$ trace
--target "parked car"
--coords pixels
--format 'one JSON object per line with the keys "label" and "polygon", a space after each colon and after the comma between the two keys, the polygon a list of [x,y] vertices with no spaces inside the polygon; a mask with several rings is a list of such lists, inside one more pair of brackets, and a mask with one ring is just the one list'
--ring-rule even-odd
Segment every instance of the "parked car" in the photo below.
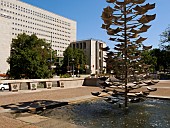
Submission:
{"label": "parked car", "polygon": [[3,90],[1,91],[5,90],[9,90],[9,86],[8,83],[1,83],[0,86],[0,90]]}

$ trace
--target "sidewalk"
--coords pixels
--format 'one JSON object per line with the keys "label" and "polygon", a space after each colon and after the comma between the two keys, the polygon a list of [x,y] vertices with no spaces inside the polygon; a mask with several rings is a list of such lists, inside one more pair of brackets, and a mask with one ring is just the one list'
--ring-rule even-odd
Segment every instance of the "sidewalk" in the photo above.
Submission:
{"label": "sidewalk", "polygon": [[22,114],[17,114],[3,113],[5,112],[9,112],[11,108],[16,108],[16,105],[23,102],[25,103],[32,102],[36,100],[54,101],[59,102],[57,101],[64,102],[73,102],[81,100],[85,100],[85,99],[93,97],[91,94],[91,91],[98,91],[101,89],[94,87],[89,87],[69,88],[62,88],[54,87],[56,88],[49,89],[29,90],[21,90],[17,92],[0,92],[0,105],[3,106],[8,106],[8,109],[4,109],[3,107],[0,107],[0,128],[69,128],[82,128],[79,126],[77,126],[73,124],[68,124],[70,123],[54,120],[55,119],[46,118],[33,114],[28,115],[26,116]]}
{"label": "sidewalk", "polygon": [[[0,92],[0,106],[7,105],[9,108],[7,109],[2,108],[4,107],[0,107],[0,128],[49,128],[68,128],[69,125],[69,128],[81,128],[80,126],[76,126],[73,124],[69,124],[66,122],[62,122],[52,119],[32,114],[13,114],[5,113],[3,112],[8,111],[10,110],[8,109],[13,107],[11,107],[13,104],[15,108],[15,105],[23,102],[25,103],[32,102],[36,100],[51,101],[58,102],[58,101],[62,102],[66,102],[70,103],[71,102],[75,102],[83,100],[85,100],[88,98],[92,98],[91,92],[94,91],[98,91],[102,89],[94,87],[89,87],[69,88],[60,88],[56,87],[51,89],[29,90],[21,90],[18,92]],[[150,95],[151,97],[170,98],[170,81],[160,81],[159,83],[151,87],[156,87],[159,89],[155,92],[151,92]],[[64,125],[59,125],[61,123]]]}

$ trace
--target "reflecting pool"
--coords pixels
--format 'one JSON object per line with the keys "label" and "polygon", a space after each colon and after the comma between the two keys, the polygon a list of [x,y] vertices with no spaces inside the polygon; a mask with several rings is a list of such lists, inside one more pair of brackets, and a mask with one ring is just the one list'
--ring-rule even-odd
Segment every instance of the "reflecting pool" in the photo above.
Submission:
{"label": "reflecting pool", "polygon": [[170,100],[169,100],[147,99],[146,101],[139,103],[129,104],[129,109],[119,108],[118,105],[109,104],[102,100],[94,100],[83,102],[76,104],[64,106],[64,107],[46,110],[40,114],[51,118],[64,120],[68,122],[83,126],[89,128],[170,128]]}

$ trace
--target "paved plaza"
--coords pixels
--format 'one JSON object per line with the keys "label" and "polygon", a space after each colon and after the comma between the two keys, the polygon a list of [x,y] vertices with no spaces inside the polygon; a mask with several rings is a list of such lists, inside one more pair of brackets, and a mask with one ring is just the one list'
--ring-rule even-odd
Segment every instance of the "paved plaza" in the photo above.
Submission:
{"label": "paved plaza", "polygon": [[[101,90],[100,88],[96,87],[88,87],[82,86],[84,87],[72,88],[63,88],[55,87],[51,89],[28,90],[20,90],[17,92],[0,92],[0,119],[1,117],[0,124],[0,128],[69,128],[82,128],[81,126],[77,126],[73,124],[70,124],[66,122],[58,120],[56,120],[34,114],[28,113],[15,113],[11,114],[11,107],[6,108],[2,106],[6,106],[13,105],[23,102],[21,103],[26,103],[36,101],[45,101],[64,102],[68,102],[68,104],[74,103],[77,102],[88,99],[89,98],[94,98],[91,94],[92,91],[97,91]],[[151,92],[149,96],[151,97],[164,98],[170,98],[170,81],[160,81],[159,83],[153,86],[159,89],[155,92]],[[146,88],[141,88],[144,89]]]}

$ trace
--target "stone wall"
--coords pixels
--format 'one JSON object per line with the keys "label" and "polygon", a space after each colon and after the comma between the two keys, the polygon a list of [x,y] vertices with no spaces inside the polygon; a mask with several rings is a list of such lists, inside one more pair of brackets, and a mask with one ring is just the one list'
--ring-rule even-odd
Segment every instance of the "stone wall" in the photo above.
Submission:
{"label": "stone wall", "polygon": [[99,86],[99,83],[103,82],[101,81],[97,78],[85,78],[84,81],[83,86]]}
{"label": "stone wall", "polygon": [[0,83],[8,83],[10,85],[12,83],[19,83],[19,90],[27,90],[29,89],[28,85],[29,87],[29,83],[38,83],[37,89],[38,88],[45,88],[45,83],[48,82],[52,82],[52,87],[70,88],[72,88],[81,87],[84,83],[84,78],[58,78],[54,79],[29,79],[13,80],[0,80]]}

